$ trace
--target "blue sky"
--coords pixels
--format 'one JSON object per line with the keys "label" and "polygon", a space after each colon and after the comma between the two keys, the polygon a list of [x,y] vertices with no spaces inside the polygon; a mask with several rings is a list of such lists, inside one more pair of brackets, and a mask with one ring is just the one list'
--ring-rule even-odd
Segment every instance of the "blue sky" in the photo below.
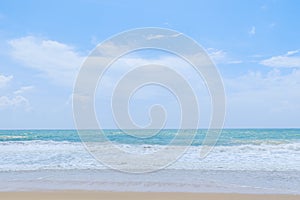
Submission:
{"label": "blue sky", "polygon": [[[130,29],[144,27],[159,27],[173,29],[190,36],[203,46],[216,64],[224,81],[227,99],[227,115],[224,127],[300,127],[300,42],[299,38],[300,32],[299,12],[300,1],[184,1],[180,2],[170,1],[100,1],[95,0],[79,1],[0,1],[0,128],[74,128],[71,97],[76,75],[83,61],[96,44],[120,32]],[[142,117],[146,107],[139,101],[134,114],[143,123],[148,119]],[[169,110],[173,110],[172,104],[167,104],[171,97],[160,98],[161,103],[169,105]],[[102,117],[107,128],[114,127],[113,122]],[[104,116],[111,115],[110,111],[105,108],[99,111]],[[176,119],[171,119],[167,127],[175,127]],[[155,99],[148,99],[144,104],[154,103]],[[208,111],[203,111],[206,116]]]}

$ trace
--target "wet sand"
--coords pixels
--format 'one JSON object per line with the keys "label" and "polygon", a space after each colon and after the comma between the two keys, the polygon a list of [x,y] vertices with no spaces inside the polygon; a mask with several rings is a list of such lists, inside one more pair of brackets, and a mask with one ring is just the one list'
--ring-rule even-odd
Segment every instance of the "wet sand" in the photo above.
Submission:
{"label": "wet sand", "polygon": [[39,199],[48,200],[52,199],[59,200],[76,200],[83,199],[90,200],[88,199],[95,200],[103,199],[106,200],[151,200],[155,199],[166,200],[198,200],[202,199],[209,200],[272,200],[300,200],[300,195],[288,195],[266,194],[232,194],[210,193],[173,193],[164,192],[166,193],[146,192],[109,192],[87,191],[55,191],[51,192],[0,192],[0,199],[11,200],[20,200],[18,199],[27,200],[41,200]]}

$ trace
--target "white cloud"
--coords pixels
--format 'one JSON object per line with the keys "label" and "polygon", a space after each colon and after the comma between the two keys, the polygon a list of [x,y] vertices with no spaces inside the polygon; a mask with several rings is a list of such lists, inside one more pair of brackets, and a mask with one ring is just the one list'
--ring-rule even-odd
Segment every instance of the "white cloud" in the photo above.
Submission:
{"label": "white cloud", "polygon": [[12,80],[13,76],[10,75],[10,76],[1,75],[0,73],[0,88],[1,88],[5,87],[8,83],[9,82]]}
{"label": "white cloud", "polygon": [[157,34],[158,35],[150,35],[145,39],[150,40],[163,38],[167,37],[165,35],[161,35]]}
{"label": "white cloud", "polygon": [[[273,127],[271,126],[286,127],[299,126],[299,122],[297,122],[295,116],[300,117],[300,92],[300,70],[295,69],[287,74],[281,74],[280,69],[271,69],[269,73],[259,72],[250,72],[241,76],[230,78],[224,80],[228,102],[228,121],[227,126],[262,127]],[[101,82],[101,93],[101,98],[110,97],[114,87],[112,86],[118,83],[118,79],[132,67],[129,66],[140,66],[145,64],[154,63],[160,64],[171,67],[180,73],[183,77],[187,79],[195,91],[200,100],[205,106],[210,105],[204,99],[207,95],[205,86],[201,86],[201,82],[191,67],[178,59],[170,56],[166,56],[158,59],[149,59],[126,57],[121,59],[112,65],[110,70],[108,70],[104,78]],[[148,88],[138,94],[135,98],[148,100],[152,97],[157,97],[163,101],[167,98],[168,93],[159,92],[154,88]],[[227,58],[225,53],[220,50],[215,50],[213,55]],[[168,79],[163,72],[158,72],[156,76],[163,76],[164,79]],[[205,111],[208,116],[210,113]],[[104,104],[106,106],[111,104]]]}
{"label": "white cloud", "polygon": [[22,86],[22,87],[14,92],[15,95],[20,95],[29,91],[33,89],[35,87],[33,86]]}
{"label": "white cloud", "polygon": [[229,57],[225,51],[217,49],[211,48],[207,48],[206,50],[210,58],[217,64],[239,64],[243,62],[239,60],[233,60],[230,58]]}
{"label": "white cloud", "polygon": [[299,50],[295,50],[291,51],[288,51],[286,55],[287,56],[295,55],[295,54],[299,53]]}
{"label": "white cloud", "polygon": [[256,27],[254,26],[252,26],[249,32],[248,32],[250,36],[252,36],[256,34]]}
{"label": "white cloud", "polygon": [[24,106],[26,111],[29,111],[31,109],[29,101],[24,97],[20,95],[19,95],[12,97],[4,96],[0,96],[0,109],[11,107],[15,107]]}
{"label": "white cloud", "polygon": [[271,67],[281,68],[299,68],[300,66],[300,54],[299,56],[300,51],[298,50],[294,50],[296,51],[288,51],[286,54],[272,57],[261,61],[260,64]]}
{"label": "white cloud", "polygon": [[225,60],[227,55],[226,52],[225,52],[222,50],[220,50],[212,48],[208,48],[207,50],[208,54],[213,61],[217,63],[221,62]]}
{"label": "white cloud", "polygon": [[9,43],[12,48],[11,55],[15,59],[25,66],[35,69],[41,72],[48,77],[52,79],[56,83],[68,85],[72,85],[75,78],[77,72],[83,60],[83,58],[73,47],[56,41],[50,40],[46,40],[36,37],[32,36],[28,36],[9,41]]}
{"label": "white cloud", "polygon": [[[281,74],[280,70],[275,68],[266,74],[264,74],[258,71],[256,72],[248,72],[247,74],[231,79],[227,79],[226,82],[229,87],[231,91],[237,92],[262,91],[266,93],[276,90],[278,91],[278,95],[282,95],[283,92],[287,92],[287,90],[293,90],[293,94],[298,88],[300,91],[300,70],[294,70],[290,73],[286,74]],[[287,97],[290,95],[286,96]]]}
{"label": "white cloud", "polygon": [[97,36],[93,35],[92,37],[91,35],[90,43],[93,45],[98,45],[101,41]]}
{"label": "white cloud", "polygon": [[177,33],[179,34],[168,35],[164,35],[158,34],[154,35],[150,35],[145,39],[150,40],[165,38],[171,37],[172,38],[177,37],[183,34],[181,33]]}
{"label": "white cloud", "polygon": [[[3,109],[11,107],[17,108],[15,107],[21,107],[25,108],[26,111],[29,111],[31,108],[30,104],[27,98],[24,97],[23,94],[32,89],[33,89],[33,86],[24,86],[19,89],[13,92],[9,92],[9,94],[4,95],[0,96],[0,109]],[[8,76],[0,75],[0,89],[5,87],[9,81],[10,82],[13,78],[13,76]]]}
{"label": "white cloud", "polygon": [[[201,99],[200,105],[202,114],[206,116],[201,118],[201,123],[207,125],[210,118],[210,113],[206,111],[210,109],[209,93],[208,92],[205,83],[197,72],[194,67],[184,60],[174,55],[155,56],[150,58],[150,57],[126,55],[112,64],[99,82],[96,94],[97,109],[102,110],[107,110],[111,106],[110,102],[114,93],[114,90],[117,85],[127,89],[118,90],[116,102],[121,102],[127,99],[127,90],[131,90],[137,82],[140,83],[150,79],[157,83],[166,83],[170,88],[175,87],[176,91],[180,91],[180,95],[184,96],[188,99],[193,99],[193,95],[190,95],[184,84],[179,84],[178,77],[176,78],[167,69],[163,68],[148,67],[139,75],[134,75],[135,79],[127,76],[131,73],[135,74],[132,70],[136,69],[140,66],[156,64],[168,67],[176,72],[189,83],[194,91],[197,98]],[[146,116],[145,107],[146,107],[154,102],[169,108],[173,106],[174,109],[168,109],[168,120],[174,120],[178,117],[177,113],[180,109],[176,109],[177,103],[176,99],[171,92],[158,85],[150,85],[140,88],[135,92],[130,101],[136,106],[135,109],[131,110],[134,116]],[[112,118],[110,118],[110,111],[106,111],[107,113],[100,115],[107,124],[114,124]],[[125,82],[120,83],[119,81],[124,78],[127,78]]]}
{"label": "white cloud", "polygon": [[235,124],[239,124],[239,126],[249,127],[298,127],[299,125],[300,109],[300,86],[300,70],[296,69],[287,74],[282,74],[279,69],[275,68],[266,74],[259,72],[250,72],[242,76],[224,80],[227,93],[228,107],[227,106],[228,113],[227,117],[228,121],[227,125],[231,126]]}

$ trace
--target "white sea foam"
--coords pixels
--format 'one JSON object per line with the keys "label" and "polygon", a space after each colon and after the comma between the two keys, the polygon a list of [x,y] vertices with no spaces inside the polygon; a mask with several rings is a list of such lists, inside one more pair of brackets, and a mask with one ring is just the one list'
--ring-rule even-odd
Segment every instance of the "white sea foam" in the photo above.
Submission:
{"label": "white sea foam", "polygon": [[21,142],[1,142],[0,149],[0,171],[18,171],[29,170],[52,169],[95,169],[104,167],[100,164],[86,151],[81,143],[65,142],[43,141],[23,141]]}
{"label": "white sea foam", "polygon": [[[216,146],[210,154],[205,158],[201,160],[199,156],[201,147],[191,146],[179,160],[168,167],[168,169],[188,169],[211,170],[241,170],[286,171],[300,171],[300,142],[286,143],[280,143],[276,144],[267,142],[259,144],[250,144],[230,146]],[[53,169],[105,169],[106,167],[93,158],[80,142],[66,142],[44,141],[10,141],[10,142],[0,142],[0,171],[19,171],[30,170]],[[146,153],[157,152],[162,148],[179,148],[175,146],[145,145],[137,145],[121,144],[120,148],[132,153]],[[97,148],[104,149],[107,144],[97,144]],[[142,164],[151,167],[151,163],[139,163],[137,160],[137,167]],[[111,159],[118,159],[117,154]],[[162,157],[156,159],[163,159]]]}

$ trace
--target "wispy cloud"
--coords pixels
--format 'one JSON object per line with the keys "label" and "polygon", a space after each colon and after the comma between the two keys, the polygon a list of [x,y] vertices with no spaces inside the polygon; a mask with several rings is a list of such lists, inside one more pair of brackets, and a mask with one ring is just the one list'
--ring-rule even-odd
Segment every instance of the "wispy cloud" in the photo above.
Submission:
{"label": "wispy cloud", "polygon": [[24,107],[26,111],[29,111],[31,108],[28,99],[20,95],[18,95],[13,97],[5,96],[0,96],[0,108],[4,108],[13,107],[20,107],[20,106]]}
{"label": "wispy cloud", "polygon": [[271,67],[284,68],[300,68],[300,54],[299,56],[300,50],[295,50],[293,51],[288,51],[286,54],[272,57],[261,61],[260,64]]}
{"label": "wispy cloud", "polygon": [[207,50],[208,54],[213,61],[217,63],[221,62],[225,60],[226,60],[227,55],[225,51],[212,48],[208,48]]}
{"label": "wispy cloud", "polygon": [[294,55],[298,53],[299,53],[300,50],[294,50],[292,51],[288,51],[286,54],[286,56],[289,56]]}
{"label": "wispy cloud", "polygon": [[37,70],[57,83],[67,85],[72,85],[83,58],[72,46],[52,40],[47,40],[40,38],[32,36],[23,37],[11,40],[9,43],[12,49],[11,56],[26,67],[29,67]]}
{"label": "wispy cloud", "polygon": [[276,27],[276,23],[274,22],[273,22],[269,24],[269,28],[273,28]]}
{"label": "wispy cloud", "polygon": [[164,35],[158,34],[154,35],[150,35],[145,39],[150,40],[158,39],[170,37],[172,38],[177,37],[183,34],[181,33],[177,33],[179,34],[168,35]]}
{"label": "wispy cloud", "polygon": [[[266,74],[259,71],[253,71],[238,77],[231,78],[227,78],[224,80],[227,93],[228,111],[228,126],[238,123],[243,123],[247,122],[247,126],[257,126],[266,127],[269,122],[273,127],[282,126],[295,126],[300,122],[298,122],[300,106],[300,93],[298,92],[300,89],[300,70],[296,69],[287,74],[280,73],[280,70],[275,68]],[[283,119],[291,119],[289,120],[281,120]]]}
{"label": "wispy cloud", "polygon": [[151,35],[146,38],[148,40],[158,39],[166,37],[164,36],[166,35],[162,35],[156,34],[158,35]]}
{"label": "wispy cloud", "polygon": [[227,52],[226,52],[223,50],[221,50],[213,48],[207,48],[206,50],[211,59],[217,64],[238,64],[243,62],[240,60],[236,60],[232,59],[228,56]]}
{"label": "wispy cloud", "polygon": [[252,26],[249,32],[248,32],[250,36],[252,36],[256,34],[256,27],[254,26]]}
{"label": "wispy cloud", "polygon": [[15,91],[14,92],[15,95],[20,95],[25,93],[33,89],[35,87],[33,86],[22,86],[21,88]]}
{"label": "wispy cloud", "polygon": [[[0,110],[3,109],[12,107],[16,108],[17,107],[21,107],[25,108],[26,111],[29,111],[31,108],[30,104],[27,98],[26,98],[22,95],[27,92],[26,91],[30,90],[34,87],[32,86],[25,86],[13,92],[7,92],[9,93],[1,96],[0,97]],[[7,87],[7,83],[11,81],[13,78],[13,76],[12,75],[8,76],[0,75],[0,89],[4,89]]]}
{"label": "wispy cloud", "polygon": [[12,80],[13,76],[12,75],[8,76],[2,75],[0,73],[0,88],[1,88],[5,87],[8,83],[9,82]]}
{"label": "wispy cloud", "polygon": [[260,6],[260,9],[265,11],[266,9],[267,11],[268,7],[266,4],[264,4]]}

